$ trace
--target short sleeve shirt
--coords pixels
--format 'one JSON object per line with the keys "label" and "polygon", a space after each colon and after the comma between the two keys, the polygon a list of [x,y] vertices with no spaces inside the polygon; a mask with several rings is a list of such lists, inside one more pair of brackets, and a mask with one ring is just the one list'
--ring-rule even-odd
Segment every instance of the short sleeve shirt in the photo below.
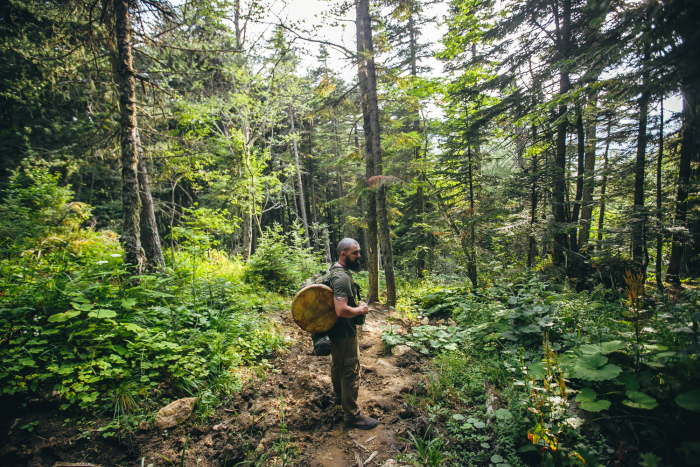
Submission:
{"label": "short sleeve shirt", "polygon": [[[332,276],[330,280],[330,285],[333,291],[334,297],[343,297],[348,299],[348,306],[355,307],[359,306],[353,292],[353,280],[350,271],[341,266],[335,266],[331,269],[343,268],[345,273],[337,273]],[[336,337],[352,337],[356,335],[356,325],[364,324],[364,316],[352,318],[346,318],[340,317],[334,326],[328,333],[331,338]]]}

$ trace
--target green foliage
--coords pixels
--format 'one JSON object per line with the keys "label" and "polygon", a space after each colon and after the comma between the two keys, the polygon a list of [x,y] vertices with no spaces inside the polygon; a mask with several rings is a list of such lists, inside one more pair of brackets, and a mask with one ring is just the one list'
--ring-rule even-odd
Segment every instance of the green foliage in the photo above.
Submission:
{"label": "green foliage", "polygon": [[[253,305],[265,299],[272,306],[281,306],[279,299],[243,282],[241,264],[216,251],[196,248],[180,257],[177,268],[164,276],[143,275],[135,282],[123,266],[114,233],[79,229],[79,223],[89,209],[77,214],[68,206],[69,192],[56,186],[56,179],[43,169],[26,172],[22,187],[20,174],[16,174],[14,185],[1,209],[17,223],[32,223],[34,217],[43,216],[31,232],[38,237],[24,236],[21,244],[29,249],[17,250],[19,242],[13,242],[7,258],[0,260],[3,293],[0,298],[0,392],[6,394],[29,394],[62,400],[64,408],[74,404],[84,408],[101,405],[112,411],[116,419],[124,419],[159,393],[155,389],[169,384],[174,391],[207,391],[227,396],[241,387],[240,369],[246,366],[266,364],[266,358],[286,344],[276,328],[254,312],[266,308]],[[205,229],[200,226],[221,215],[215,212],[202,211],[191,214],[201,225],[191,225],[192,229]],[[46,248],[48,238],[53,242],[51,248]],[[45,222],[58,217],[62,222]],[[203,240],[209,248],[214,244]]]}
{"label": "green foliage", "polygon": [[312,249],[304,247],[304,240],[298,229],[294,229],[288,234],[283,234],[281,226],[276,223],[272,229],[268,228],[265,234],[259,239],[257,248],[246,265],[244,277],[247,282],[260,284],[270,290],[288,295],[296,293],[299,284],[322,268],[319,258],[314,254]]}
{"label": "green foliage", "polygon": [[[648,447],[660,442],[652,433],[662,430],[677,437],[674,443],[681,453],[700,397],[687,382],[688,375],[696,370],[695,331],[680,324],[695,321],[696,293],[691,289],[675,305],[661,304],[645,318],[643,339],[639,340],[639,326],[628,318],[629,300],[601,287],[583,293],[565,288],[551,289],[535,274],[515,274],[478,289],[455,283],[448,285],[433,285],[412,296],[416,316],[431,314],[433,318],[454,319],[456,326],[421,325],[412,327],[408,334],[400,333],[392,326],[383,332],[386,346],[408,345],[427,355],[433,354],[435,370],[427,379],[427,395],[409,399],[427,412],[432,421],[446,423],[450,439],[456,442],[455,452],[475,463],[486,460],[494,436],[503,450],[498,452],[510,465],[517,465],[512,457],[529,462],[531,452],[543,450],[540,460],[545,465],[588,465],[613,455],[616,441],[596,441],[584,414],[614,417],[631,417],[632,422],[647,427],[651,416],[658,428],[644,433]],[[502,406],[513,418],[495,413],[489,417],[498,421],[493,429],[483,424],[485,415],[480,409],[487,397],[484,379],[498,387]],[[658,444],[653,453],[660,455],[668,452],[664,445]],[[479,455],[473,447],[482,443],[484,451]],[[675,421],[671,423],[667,413],[672,413]]]}
{"label": "green foliage", "polygon": [[39,165],[24,167],[13,172],[9,179],[9,185],[0,204],[0,247],[10,253],[27,249],[31,246],[38,246],[31,252],[45,250],[56,246],[57,239],[52,236],[68,235],[78,229],[80,223],[90,217],[90,208],[82,203],[70,201],[73,194],[70,189],[58,186],[59,174],[52,175],[47,167]]}
{"label": "green foliage", "polygon": [[407,461],[411,462],[417,467],[438,467],[442,465],[443,459],[443,448],[444,440],[440,437],[429,438],[430,432],[429,426],[422,437],[417,437],[411,432],[408,433],[410,439],[400,438],[404,441],[409,442],[417,452],[402,456]]}

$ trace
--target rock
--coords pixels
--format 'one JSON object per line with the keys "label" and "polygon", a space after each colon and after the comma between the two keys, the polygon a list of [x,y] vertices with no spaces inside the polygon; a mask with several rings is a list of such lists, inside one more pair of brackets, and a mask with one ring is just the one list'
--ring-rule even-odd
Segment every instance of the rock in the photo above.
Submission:
{"label": "rock", "polygon": [[143,431],[147,431],[149,429],[149,425],[148,422],[144,421],[139,424],[139,429]]}
{"label": "rock", "polygon": [[157,414],[157,425],[160,430],[173,427],[183,422],[189,418],[193,410],[198,398],[194,397],[189,398],[184,398],[173,402],[159,410]]}
{"label": "rock", "polygon": [[[392,365],[383,359],[379,358],[376,362],[374,367],[377,375],[383,377],[387,377],[392,376],[399,371],[396,367]],[[386,381],[387,384],[390,381]]]}
{"label": "rock", "polygon": [[437,326],[442,326],[444,324],[444,320],[440,320],[436,322]]}
{"label": "rock", "polygon": [[429,325],[430,322],[429,321],[428,317],[424,317],[421,321],[421,325]]}
{"label": "rock", "polygon": [[449,326],[453,327],[457,325],[457,324],[452,318],[448,318],[448,320],[447,321]]}
{"label": "rock", "polygon": [[399,356],[403,355],[411,350],[409,346],[405,345],[397,345],[391,349],[392,354],[395,356]]}

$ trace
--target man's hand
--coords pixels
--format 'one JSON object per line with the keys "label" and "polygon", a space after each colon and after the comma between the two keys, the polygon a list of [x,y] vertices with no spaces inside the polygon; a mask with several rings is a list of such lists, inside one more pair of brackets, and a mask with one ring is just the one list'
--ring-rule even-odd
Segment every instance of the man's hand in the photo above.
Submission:
{"label": "man's hand", "polygon": [[368,314],[369,310],[369,309],[368,305],[364,302],[360,302],[359,306],[357,307],[358,311],[359,314],[364,315]]}
{"label": "man's hand", "polygon": [[361,315],[366,315],[369,311],[368,305],[362,301],[358,307],[350,307],[348,304],[348,299],[345,297],[339,297],[335,296],[334,299],[335,310],[338,317],[351,318]]}

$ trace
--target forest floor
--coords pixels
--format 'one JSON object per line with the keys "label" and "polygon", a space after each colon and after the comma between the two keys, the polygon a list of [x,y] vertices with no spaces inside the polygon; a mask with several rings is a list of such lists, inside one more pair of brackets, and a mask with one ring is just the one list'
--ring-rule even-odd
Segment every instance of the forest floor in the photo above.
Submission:
{"label": "forest floor", "polygon": [[[407,437],[408,431],[423,433],[428,426],[428,419],[404,401],[404,393],[421,392],[426,365],[413,350],[397,357],[386,351],[380,335],[386,323],[387,312],[382,306],[373,306],[360,335],[361,382],[359,402],[362,412],[379,420],[379,427],[369,431],[344,428],[342,408],[334,405],[331,396],[330,357],[317,357],[312,354],[309,335],[298,328],[287,311],[275,317],[283,328],[286,339],[293,342],[273,365],[276,369],[249,381],[242,391],[231,398],[212,415],[204,418],[193,415],[183,424],[165,431],[157,429],[153,423],[142,423],[135,433],[104,438],[98,427],[109,423],[110,419],[97,420],[87,432],[85,424],[72,423],[57,412],[55,404],[37,403],[5,411],[0,416],[0,428],[3,440],[0,444],[0,464],[4,466],[57,466],[69,461],[71,465],[130,466],[188,466],[195,467],[249,465],[264,466],[283,465],[342,467],[358,465],[358,459],[366,466],[381,466],[408,446],[399,438]],[[34,423],[32,432],[20,428]]]}

